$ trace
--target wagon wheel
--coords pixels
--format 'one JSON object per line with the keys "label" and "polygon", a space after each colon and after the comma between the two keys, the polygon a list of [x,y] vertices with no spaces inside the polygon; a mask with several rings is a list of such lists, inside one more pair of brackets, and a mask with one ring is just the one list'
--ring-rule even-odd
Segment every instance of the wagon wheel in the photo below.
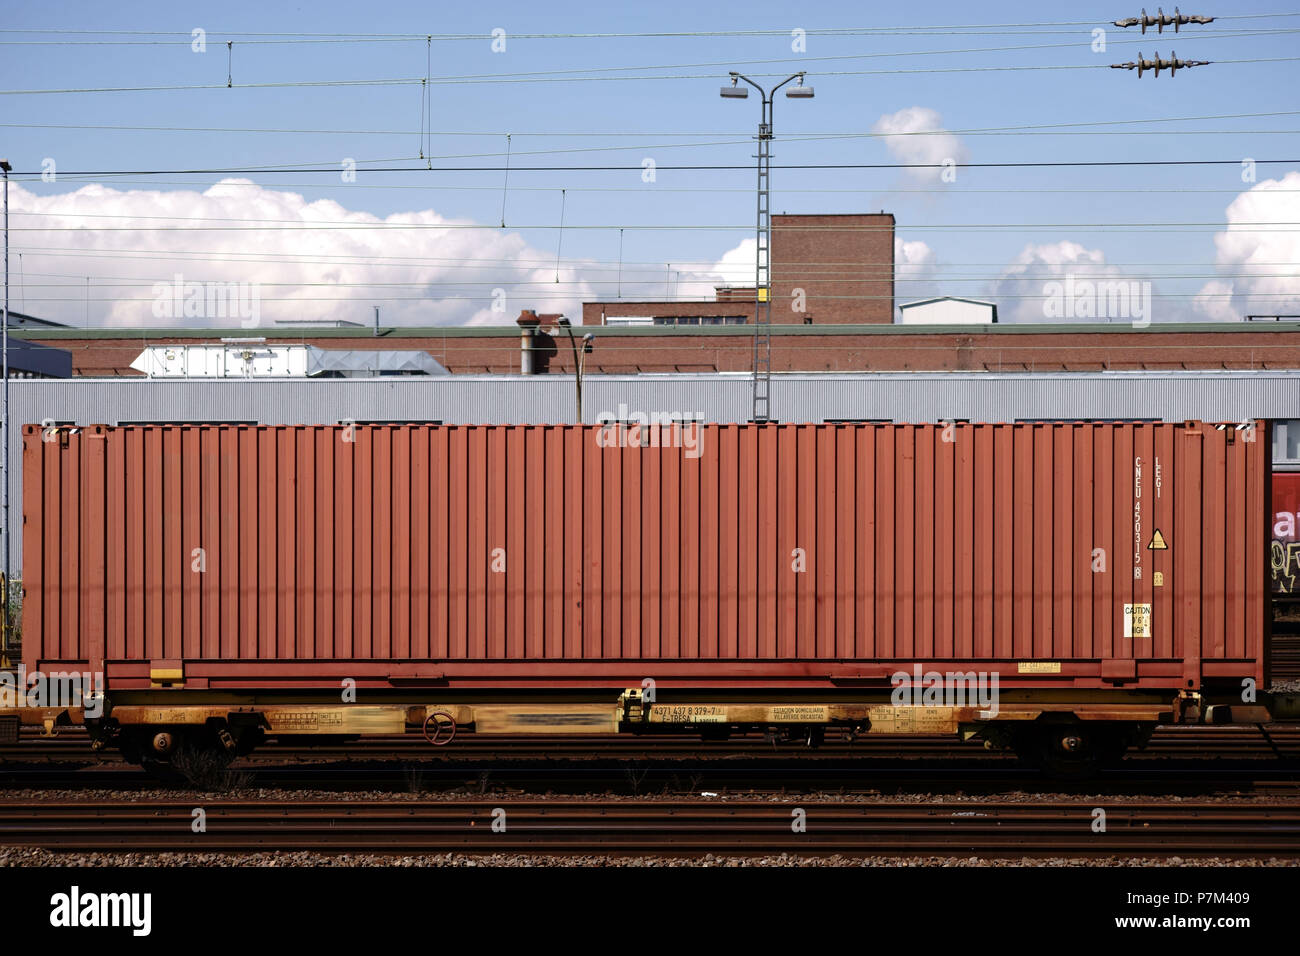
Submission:
{"label": "wagon wheel", "polygon": [[1015,747],[1022,760],[1040,769],[1051,779],[1080,780],[1093,776],[1098,770],[1113,766],[1121,761],[1128,746],[1131,729],[1127,727],[1094,726],[1085,728],[1081,722],[1049,724],[1028,728],[1018,736]]}
{"label": "wagon wheel", "polygon": [[423,725],[423,735],[430,744],[436,746],[444,746],[452,742],[456,736],[457,730],[456,720],[448,712],[438,711],[429,714],[426,718]]}

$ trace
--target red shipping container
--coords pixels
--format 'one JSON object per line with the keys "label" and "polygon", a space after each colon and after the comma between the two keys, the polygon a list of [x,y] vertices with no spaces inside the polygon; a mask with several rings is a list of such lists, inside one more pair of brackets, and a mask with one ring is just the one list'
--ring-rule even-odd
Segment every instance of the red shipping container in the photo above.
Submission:
{"label": "red shipping container", "polygon": [[867,687],[913,667],[1000,671],[1003,686],[1193,688],[1212,680],[1264,679],[1269,568],[1269,445],[1263,431],[1199,424],[1057,424],[919,425],[712,425],[636,430],[594,426],[99,426],[44,435],[38,425],[24,428],[24,660],[28,668],[105,669],[108,689],[150,687],[150,671],[181,670],[186,688],[330,688],[348,676],[364,687],[638,687],[646,676],[673,687]]}

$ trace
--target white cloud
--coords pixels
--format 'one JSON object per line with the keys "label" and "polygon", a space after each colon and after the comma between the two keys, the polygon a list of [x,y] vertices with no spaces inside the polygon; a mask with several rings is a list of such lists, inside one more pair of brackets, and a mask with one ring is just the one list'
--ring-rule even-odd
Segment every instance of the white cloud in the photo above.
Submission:
{"label": "white cloud", "polygon": [[1155,298],[1152,284],[1141,276],[1129,274],[1118,266],[1106,264],[1104,252],[1068,240],[1052,243],[1027,245],[993,285],[990,295],[999,303],[999,321],[1015,323],[1086,322],[1131,322],[1172,321],[1182,317],[1171,312],[1178,307]]}
{"label": "white cloud", "polygon": [[[935,166],[947,163],[964,164],[969,158],[968,149],[958,136],[943,129],[941,115],[934,109],[916,106],[880,116],[872,130],[883,137],[885,146],[899,163],[928,166]],[[937,168],[916,168],[906,170],[907,176],[917,182],[931,183],[940,181],[942,170]]]}
{"label": "white cloud", "polygon": [[938,272],[938,263],[933,250],[925,242],[918,240],[907,240],[896,237],[894,243],[896,298],[899,303],[932,297],[940,292],[936,280]]}
{"label": "white cloud", "polygon": [[1193,308],[1199,313],[1198,318],[1225,322],[1240,321],[1241,315],[1233,305],[1233,282],[1223,280],[1211,280],[1204,285],[1193,300]]}
{"label": "white cloud", "polygon": [[[1217,267],[1227,276],[1206,282],[1193,303],[1199,317],[1219,321],[1238,321],[1250,314],[1300,314],[1300,235],[1291,224],[1300,221],[1300,171],[1291,171],[1279,180],[1265,180],[1239,195],[1226,209],[1227,228],[1215,236]],[[1249,223],[1265,223],[1260,227]]]}
{"label": "white cloud", "polygon": [[[11,269],[17,274],[16,255],[23,252],[21,296],[11,291],[11,308],[70,324],[136,326],[240,324],[239,318],[195,317],[177,319],[155,315],[155,283],[172,283],[179,273],[187,283],[254,283],[260,298],[260,325],[272,325],[278,318],[372,322],[375,304],[385,325],[511,324],[523,308],[581,316],[581,301],[596,297],[591,282],[610,268],[571,258],[561,264],[557,284],[554,253],[529,246],[519,234],[480,227],[468,220],[443,217],[433,210],[404,212],[382,218],[329,200],[308,201],[300,194],[257,186],[247,180],[226,180],[204,191],[121,190],[93,184],[70,193],[42,196],[11,185],[11,226],[36,230],[17,232],[11,248]],[[248,229],[242,220],[271,220],[269,229]],[[92,277],[86,306],[86,276]]]}
{"label": "white cloud", "polygon": [[738,286],[752,288],[755,280],[756,254],[756,239],[748,238],[724,253],[720,259],[712,263],[687,263],[671,265],[672,275],[663,281],[624,282],[622,297],[626,300],[662,300],[670,297],[683,300],[713,300],[716,286]]}

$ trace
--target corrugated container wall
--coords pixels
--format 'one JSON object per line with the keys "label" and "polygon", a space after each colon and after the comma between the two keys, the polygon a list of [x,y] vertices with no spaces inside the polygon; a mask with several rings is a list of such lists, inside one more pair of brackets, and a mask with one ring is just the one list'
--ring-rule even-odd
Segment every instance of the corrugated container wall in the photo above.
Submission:
{"label": "corrugated container wall", "polygon": [[336,687],[343,676],[367,686],[640,686],[642,679],[716,686],[864,686],[913,665],[999,671],[1005,684],[1184,688],[1214,678],[1263,680],[1268,547],[1268,444],[1264,432],[1191,424],[721,425],[635,430],[613,426],[95,426],[70,433],[24,429],[25,659],[28,668],[105,663],[109,688],[148,686],[149,667],[181,665],[187,687]]}

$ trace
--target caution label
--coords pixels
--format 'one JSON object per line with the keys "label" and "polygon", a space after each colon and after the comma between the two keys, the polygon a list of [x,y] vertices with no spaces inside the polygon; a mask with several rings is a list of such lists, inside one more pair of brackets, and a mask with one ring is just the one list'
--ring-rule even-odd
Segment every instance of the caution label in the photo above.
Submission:
{"label": "caution label", "polygon": [[1155,530],[1151,540],[1147,546],[1148,550],[1168,550],[1168,545],[1166,540],[1158,528]]}
{"label": "caution label", "polygon": [[1123,604],[1124,626],[1123,637],[1128,638],[1148,638],[1152,636],[1151,627],[1152,605],[1148,603],[1142,604],[1127,604]]}

